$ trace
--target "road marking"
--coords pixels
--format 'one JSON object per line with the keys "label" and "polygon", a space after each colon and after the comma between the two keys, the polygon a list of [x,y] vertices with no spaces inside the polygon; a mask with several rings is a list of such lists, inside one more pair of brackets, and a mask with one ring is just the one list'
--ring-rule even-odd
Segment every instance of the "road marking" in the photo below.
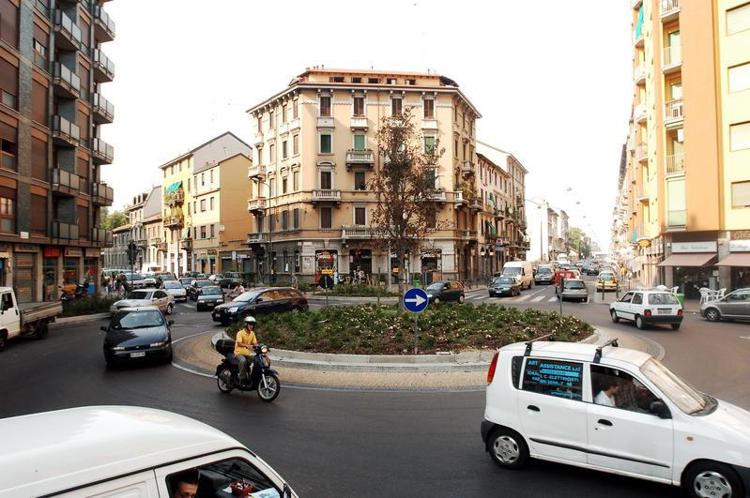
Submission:
{"label": "road marking", "polygon": [[537,303],[541,302],[545,297],[546,296],[536,296],[532,301],[532,302]]}
{"label": "road marking", "polygon": [[531,296],[530,294],[526,294],[518,297],[513,300],[513,302],[522,302],[530,298]]}
{"label": "road marking", "polygon": [[750,336],[740,336],[740,339],[750,340]]}
{"label": "road marking", "polygon": [[555,295],[554,297],[549,298],[548,302],[554,302],[558,301],[558,299]]}

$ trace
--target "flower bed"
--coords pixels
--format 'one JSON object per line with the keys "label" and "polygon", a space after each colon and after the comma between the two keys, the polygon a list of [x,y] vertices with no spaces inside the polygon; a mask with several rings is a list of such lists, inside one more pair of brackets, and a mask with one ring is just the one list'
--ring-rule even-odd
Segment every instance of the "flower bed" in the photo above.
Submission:
{"label": "flower bed", "polygon": [[[378,306],[373,303],[355,306],[337,306],[304,313],[286,313],[258,317],[257,335],[260,341],[273,347],[299,351],[328,353],[369,354],[411,354],[414,347],[413,316],[397,306]],[[419,353],[429,354],[441,351],[457,351],[495,348],[551,333],[560,341],[577,341],[587,337],[594,331],[591,326],[573,317],[527,309],[508,308],[492,305],[463,305],[444,304],[431,306],[419,316]],[[242,324],[235,324],[226,329],[232,337]]]}
{"label": "flower bed", "polygon": [[329,291],[325,291],[319,288],[315,289],[314,295],[325,295],[326,293],[330,296],[366,297],[396,297],[400,294],[386,291],[384,288],[379,287],[362,285],[347,285],[339,284]]}

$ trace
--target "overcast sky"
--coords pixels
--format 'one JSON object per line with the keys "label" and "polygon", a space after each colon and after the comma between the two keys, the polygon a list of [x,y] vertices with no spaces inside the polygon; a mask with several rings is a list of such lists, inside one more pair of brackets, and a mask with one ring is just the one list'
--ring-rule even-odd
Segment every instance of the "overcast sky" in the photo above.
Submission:
{"label": "overcast sky", "polygon": [[425,71],[429,68],[454,79],[484,117],[477,122],[478,138],[515,154],[528,169],[527,197],[543,197],[568,210],[575,225],[592,227],[596,239],[608,246],[621,146],[626,137],[632,90],[630,32],[630,0],[502,0],[488,1],[398,0],[359,1],[333,0],[316,4],[305,1],[195,0],[119,0],[105,4],[116,23],[116,40],[104,45],[104,50],[116,64],[116,82],[104,85],[103,94],[115,104],[115,124],[103,126],[103,138],[115,146],[115,164],[104,167],[103,179],[115,187],[115,208],[124,205],[138,192],[160,183],[158,165],[229,129],[250,144],[250,122],[244,110],[281,90],[306,67],[321,64],[328,68],[366,68]]}

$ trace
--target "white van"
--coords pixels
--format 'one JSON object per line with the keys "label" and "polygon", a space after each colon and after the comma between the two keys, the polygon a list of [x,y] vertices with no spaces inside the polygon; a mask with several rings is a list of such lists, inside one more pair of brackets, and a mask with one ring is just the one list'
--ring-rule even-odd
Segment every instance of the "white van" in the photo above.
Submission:
{"label": "white van", "polygon": [[507,262],[504,266],[502,272],[502,276],[511,276],[515,278],[522,289],[528,289],[532,287],[534,283],[533,270],[531,262],[525,261],[515,261],[511,262]]}
{"label": "white van", "polygon": [[229,496],[251,488],[252,496],[287,498],[297,497],[290,487],[269,465],[233,438],[201,422],[165,411],[138,407],[114,406],[95,406],[78,408],[0,419],[0,498],[13,498],[64,494],[71,497],[114,496],[132,496],[155,498],[177,496]]}

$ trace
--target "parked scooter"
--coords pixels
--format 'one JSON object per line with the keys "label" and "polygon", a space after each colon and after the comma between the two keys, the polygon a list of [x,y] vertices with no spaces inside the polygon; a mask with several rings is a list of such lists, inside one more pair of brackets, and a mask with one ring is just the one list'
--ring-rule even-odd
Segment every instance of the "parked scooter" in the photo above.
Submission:
{"label": "parked scooter", "polygon": [[234,354],[234,341],[227,339],[217,341],[216,350],[225,357],[216,369],[217,384],[220,391],[224,393],[229,393],[234,389],[242,391],[251,391],[256,390],[260,399],[265,402],[272,402],[279,395],[281,387],[277,371],[270,368],[269,348],[264,345],[253,346],[254,356],[251,363],[248,382],[241,382],[239,378],[239,362]]}
{"label": "parked scooter", "polygon": [[75,285],[74,289],[73,286],[58,286],[61,291],[61,301],[67,301],[76,299],[80,299],[88,297],[88,285],[85,283],[80,283]]}

